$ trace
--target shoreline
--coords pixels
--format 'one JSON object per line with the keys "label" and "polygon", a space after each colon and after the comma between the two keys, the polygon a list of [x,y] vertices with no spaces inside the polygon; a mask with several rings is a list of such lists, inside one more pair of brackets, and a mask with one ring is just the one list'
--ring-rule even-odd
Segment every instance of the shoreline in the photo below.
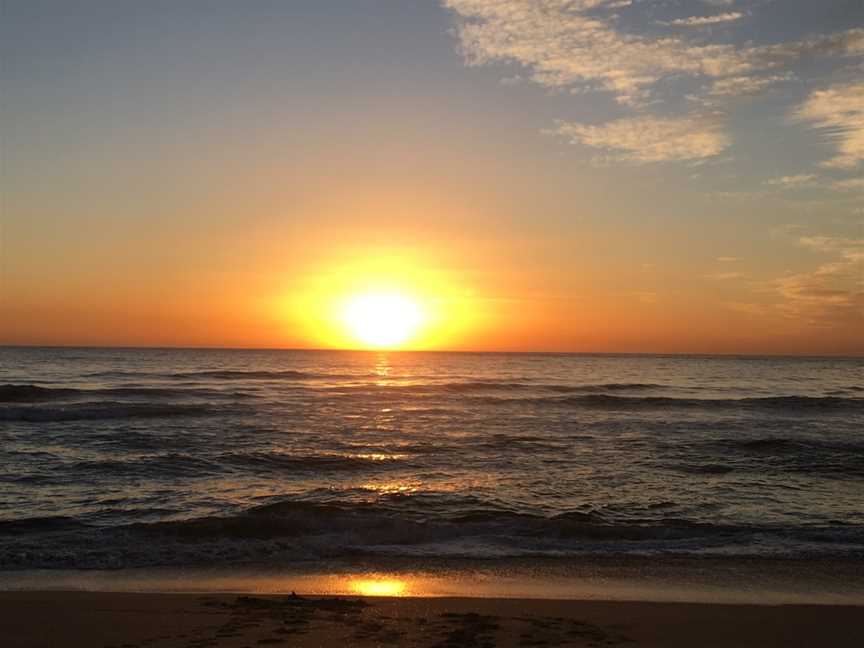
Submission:
{"label": "shoreline", "polygon": [[864,606],[864,562],[855,560],[647,557],[618,557],[548,560],[529,559],[493,561],[428,559],[318,561],[288,565],[209,567],[171,567],[105,570],[38,570],[0,571],[0,592],[52,591],[215,594],[283,594],[295,591],[317,596],[388,596],[434,598],[640,601],[647,602],[761,605],[843,605]]}
{"label": "shoreline", "polygon": [[477,598],[268,596],[40,591],[0,592],[0,614],[7,646],[14,648],[40,648],[60,645],[70,648],[92,648],[160,646],[166,648],[240,648],[246,646],[388,646],[456,648],[500,648],[569,646],[612,647],[616,646],[651,647],[732,646],[737,648],[783,646],[857,647],[861,608],[838,605],[739,605],[669,602]]}

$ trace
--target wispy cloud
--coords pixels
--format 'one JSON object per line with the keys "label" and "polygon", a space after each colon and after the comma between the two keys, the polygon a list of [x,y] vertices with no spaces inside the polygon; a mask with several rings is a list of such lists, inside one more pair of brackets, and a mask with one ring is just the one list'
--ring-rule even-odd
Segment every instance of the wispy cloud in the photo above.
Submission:
{"label": "wispy cloud", "polygon": [[694,44],[678,37],[656,38],[618,31],[613,20],[589,11],[610,3],[600,0],[452,0],[442,1],[460,17],[457,29],[463,55],[470,64],[477,65],[500,61],[513,61],[528,68],[534,81],[545,86],[564,86],[580,83],[593,83],[614,94],[623,104],[634,104],[645,98],[648,89],[664,76],[672,74],[699,75],[714,77],[746,73],[755,67],[748,52],[727,44]]}
{"label": "wispy cloud", "polygon": [[816,179],[816,174],[797,174],[795,175],[784,176],[767,180],[763,183],[766,185],[789,189],[792,188],[798,188],[810,185],[812,185]]}
{"label": "wispy cloud", "polygon": [[[596,10],[616,4],[605,0],[441,0],[457,17],[457,31],[463,55],[468,63],[477,65],[495,62],[515,62],[528,68],[535,82],[548,86],[564,86],[588,82],[614,93],[623,104],[636,103],[661,79],[670,75],[716,78],[740,76],[780,66],[788,59],[809,54],[852,55],[864,51],[864,29],[854,29],[804,40],[765,46],[736,46],[726,43],[706,43],[675,35],[659,38],[655,35],[620,31],[613,17],[598,14]],[[730,12],[722,16],[733,16],[741,12]]]}
{"label": "wispy cloud", "polygon": [[820,253],[831,255],[831,260],[821,264],[813,272],[788,275],[773,282],[774,288],[783,299],[781,309],[787,316],[818,326],[858,326],[864,323],[864,239],[857,239],[823,236],[811,236],[799,238],[799,244]]}
{"label": "wispy cloud", "polygon": [[745,15],[741,12],[727,12],[725,13],[708,16],[693,16],[666,21],[660,23],[669,26],[697,27],[713,25],[740,20]]}
{"label": "wispy cloud", "polygon": [[[864,239],[854,239],[842,237],[819,236],[807,236],[799,238],[799,244],[804,247],[810,248],[822,252],[834,252],[839,251],[844,253],[857,250],[864,251]],[[864,276],[861,280],[864,281]]]}
{"label": "wispy cloud", "polygon": [[778,83],[794,79],[794,75],[790,73],[762,76],[735,76],[717,80],[711,86],[708,93],[711,97],[730,97],[751,95],[755,95],[760,93],[767,88]]}
{"label": "wispy cloud", "polygon": [[572,141],[613,152],[620,159],[638,163],[666,161],[697,160],[714,156],[725,150],[729,145],[729,140],[718,120],[708,117],[689,116],[674,118],[664,118],[644,116],[621,119],[596,126],[563,122],[559,124],[556,132]]}
{"label": "wispy cloud", "polygon": [[833,188],[843,191],[859,191],[864,192],[864,177],[857,178],[851,178],[843,180],[838,180],[832,183]]}
{"label": "wispy cloud", "polygon": [[864,161],[864,83],[857,84],[837,85],[811,93],[807,100],[794,111],[793,116],[797,119],[811,124],[822,131],[830,141],[836,144],[837,155],[821,164],[827,168],[852,169]]}
{"label": "wispy cloud", "polygon": [[740,260],[738,257],[728,256],[721,256],[716,258],[716,261],[723,263],[732,263],[736,262]]}
{"label": "wispy cloud", "polygon": [[[659,110],[654,102],[673,85],[687,81],[697,89],[687,91],[687,97],[718,110],[732,97],[759,94],[774,84],[795,79],[789,68],[800,60],[819,57],[836,59],[864,54],[864,28],[855,28],[798,40],[760,45],[750,41],[734,43],[727,38],[717,39],[708,31],[683,29],[659,37],[648,18],[643,23],[621,20],[617,10],[639,11],[639,4],[612,0],[440,0],[454,14],[460,51],[468,65],[511,63],[521,66],[526,79],[546,87],[565,88],[574,93],[601,91],[611,93],[618,103],[643,115],[622,119],[600,126],[568,122],[559,126],[558,131],[573,141],[622,153],[618,158],[631,161],[693,160],[712,156],[727,148],[731,142],[716,119],[706,126],[700,116],[644,116],[647,112]],[[843,130],[840,152],[831,164],[847,169],[861,158],[861,143],[853,131],[860,128],[847,107],[837,111],[838,102],[852,90],[837,87],[831,96],[814,95],[798,111],[797,118],[834,131]],[[694,27],[716,24],[737,25],[747,13],[733,8],[734,1],[708,0],[704,3],[722,9],[713,15],[671,17],[667,22],[671,26]],[[685,134],[695,134],[694,142],[684,142]],[[645,125],[642,135],[633,129]],[[672,142],[659,141],[667,134]]]}

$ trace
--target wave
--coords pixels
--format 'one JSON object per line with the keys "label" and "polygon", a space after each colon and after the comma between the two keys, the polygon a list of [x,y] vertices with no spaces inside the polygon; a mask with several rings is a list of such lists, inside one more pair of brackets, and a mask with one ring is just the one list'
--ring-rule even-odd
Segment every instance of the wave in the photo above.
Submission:
{"label": "wave", "polygon": [[229,466],[281,472],[297,472],[342,471],[365,470],[371,467],[386,467],[399,462],[399,458],[392,456],[375,457],[367,456],[357,456],[334,454],[298,455],[281,452],[257,452],[245,453],[233,452],[219,455],[217,459],[220,463]]}
{"label": "wave", "polygon": [[196,404],[173,404],[114,402],[85,402],[51,406],[22,405],[0,407],[0,421],[41,422],[61,422],[86,420],[160,418],[167,417],[206,417],[240,413],[248,411],[234,406],[221,408],[210,403]]}
{"label": "wave", "polygon": [[[228,559],[235,563],[283,564],[299,560],[343,559],[355,556],[453,558],[561,557],[583,555],[806,555],[864,557],[864,525],[842,524],[807,526],[716,524],[672,517],[618,522],[598,513],[577,511],[547,516],[510,511],[490,504],[445,513],[430,505],[414,509],[400,501],[358,503],[337,500],[329,503],[301,501],[280,501],[226,515],[130,524],[96,529],[67,519],[36,518],[0,523],[0,568],[75,566],[81,568],[175,565],[217,565]],[[418,507],[420,498],[407,497],[408,503]]]}
{"label": "wave", "polygon": [[840,438],[786,437],[768,437],[759,439],[747,438],[723,438],[693,443],[689,448],[690,460],[674,458],[665,467],[681,472],[692,474],[721,474],[737,472],[764,475],[786,473],[801,473],[825,479],[859,479],[864,477],[864,442]]}
{"label": "wave", "polygon": [[106,459],[102,460],[88,460],[57,464],[54,470],[67,476],[73,475],[77,478],[92,477],[113,479],[118,476],[142,478],[156,478],[187,476],[201,476],[219,472],[219,467],[210,461],[189,455],[175,454],[162,454],[123,460]]}
{"label": "wave", "polygon": [[276,379],[280,380],[293,379],[303,380],[303,379],[327,377],[321,374],[292,370],[205,370],[207,371],[187,372],[179,372],[165,375],[172,378],[210,378],[226,380],[265,379]]}
{"label": "wave", "polygon": [[622,396],[602,394],[592,394],[581,396],[550,397],[511,399],[502,398],[486,400],[504,404],[516,402],[580,407],[598,409],[660,409],[683,408],[710,409],[763,409],[800,412],[805,411],[823,412],[838,411],[864,412],[864,398],[844,398],[833,396],[820,397],[798,396],[752,397],[724,399],[679,398],[660,396]]}
{"label": "wave", "polygon": [[433,391],[437,390],[461,392],[474,390],[519,391],[527,390],[534,391],[546,391],[563,394],[598,393],[603,393],[619,391],[636,391],[662,389],[664,385],[649,383],[603,383],[576,385],[541,383],[511,382],[491,380],[458,381],[439,384],[421,385],[416,386],[417,389]]}
{"label": "wave", "polygon": [[244,392],[228,392],[214,389],[194,388],[168,388],[135,386],[87,389],[77,388],[51,388],[30,384],[6,384],[0,386],[0,402],[14,403],[37,402],[52,400],[66,400],[104,396],[141,399],[168,399],[187,398],[228,399],[235,400],[253,398],[251,394]]}
{"label": "wave", "polygon": [[761,468],[766,471],[779,471],[808,474],[830,479],[864,479],[864,442],[835,439],[792,438],[768,438],[760,439],[719,442],[720,448],[749,460],[751,464]]}
{"label": "wave", "polygon": [[8,520],[0,520],[0,535],[9,534],[40,533],[81,528],[87,526],[73,517],[65,516],[38,516]]}
{"label": "wave", "polygon": [[726,438],[709,441],[703,444],[704,449],[728,456],[764,457],[769,456],[789,456],[803,459],[807,459],[822,455],[836,454],[851,457],[860,457],[864,460],[864,441],[828,438],[798,437],[768,437],[754,439]]}
{"label": "wave", "polygon": [[[45,461],[37,474],[15,474],[7,476],[0,473],[0,481],[10,481],[14,483],[36,483],[47,484],[56,483],[59,475],[65,484],[73,480],[77,484],[109,481],[121,478],[132,478],[156,481],[181,477],[203,477],[239,473],[260,475],[271,473],[287,476],[303,473],[322,474],[351,471],[386,470],[396,466],[405,467],[405,463],[397,456],[375,456],[327,454],[297,455],[279,452],[228,452],[204,458],[189,454],[188,448],[186,452],[160,452],[126,458],[92,459],[71,461],[54,458],[46,469]],[[125,440],[121,438],[113,444],[115,448],[126,447]]]}
{"label": "wave", "polygon": [[[713,524],[680,518],[626,522],[614,521],[597,512],[574,511],[548,516],[512,511],[489,505],[444,513],[431,510],[433,506],[427,502],[424,513],[398,500],[407,500],[416,507],[423,496],[403,496],[394,499],[394,504],[371,502],[339,502],[321,503],[298,501],[282,501],[251,508],[234,515],[152,523],[136,523],[129,527],[146,534],[166,535],[186,538],[230,536],[267,538],[306,536],[320,534],[348,534],[359,546],[382,544],[411,544],[487,535],[517,538],[532,538],[542,545],[552,540],[607,540],[631,542],[658,540],[723,538],[731,535],[773,533],[823,537],[830,527],[811,527],[793,528],[774,525]],[[853,537],[864,544],[864,527],[844,527],[853,531]]]}
{"label": "wave", "polygon": [[48,388],[30,384],[0,384],[0,402],[22,402],[48,400],[65,397],[74,394],[79,390],[60,388]]}
{"label": "wave", "polygon": [[298,380],[327,378],[342,379],[359,377],[352,375],[344,375],[317,373],[293,370],[226,370],[208,370],[181,372],[166,372],[104,371],[88,373],[86,377],[99,378],[150,378],[173,379],[199,379],[197,378],[228,380],[261,379],[288,380],[294,379]]}
{"label": "wave", "polygon": [[340,385],[312,388],[321,391],[348,393],[356,392],[363,395],[382,393],[415,394],[419,395],[480,393],[499,392],[511,393],[528,392],[539,393],[546,392],[558,394],[589,394],[622,391],[637,391],[663,389],[663,385],[644,383],[602,383],[578,385],[572,385],[549,383],[513,382],[504,380],[480,379],[443,382],[418,382],[418,377],[410,377],[406,383],[390,382],[385,384],[371,383]]}

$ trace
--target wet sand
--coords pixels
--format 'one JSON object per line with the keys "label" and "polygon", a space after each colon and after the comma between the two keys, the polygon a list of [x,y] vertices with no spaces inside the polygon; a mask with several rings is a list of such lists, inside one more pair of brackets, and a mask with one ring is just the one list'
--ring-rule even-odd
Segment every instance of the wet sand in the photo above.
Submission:
{"label": "wet sand", "polygon": [[695,603],[466,598],[423,598],[275,596],[20,591],[0,593],[0,622],[4,646],[16,648],[54,647],[75,648],[142,648],[156,646],[168,648],[230,648],[272,646],[312,647],[331,646],[398,646],[436,648],[541,648],[559,646],[610,648],[618,646],[671,647],[851,647],[860,645],[860,623],[863,607],[834,605],[736,605]]}

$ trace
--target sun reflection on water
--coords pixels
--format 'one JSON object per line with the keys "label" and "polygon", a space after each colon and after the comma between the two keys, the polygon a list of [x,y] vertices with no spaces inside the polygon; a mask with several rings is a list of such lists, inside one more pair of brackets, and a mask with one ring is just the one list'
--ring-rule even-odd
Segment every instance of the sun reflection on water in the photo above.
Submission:
{"label": "sun reflection on water", "polygon": [[407,583],[403,580],[386,577],[376,577],[372,578],[352,579],[349,583],[350,589],[355,593],[364,596],[397,597],[407,595],[408,591]]}
{"label": "sun reflection on water", "polygon": [[354,458],[370,461],[391,461],[405,458],[407,455],[403,454],[387,453],[358,453],[353,455],[348,455]]}
{"label": "sun reflection on water", "polygon": [[401,495],[405,495],[418,492],[423,484],[419,482],[411,483],[405,482],[393,481],[391,482],[365,483],[361,485],[363,489],[374,493],[378,496]]}

